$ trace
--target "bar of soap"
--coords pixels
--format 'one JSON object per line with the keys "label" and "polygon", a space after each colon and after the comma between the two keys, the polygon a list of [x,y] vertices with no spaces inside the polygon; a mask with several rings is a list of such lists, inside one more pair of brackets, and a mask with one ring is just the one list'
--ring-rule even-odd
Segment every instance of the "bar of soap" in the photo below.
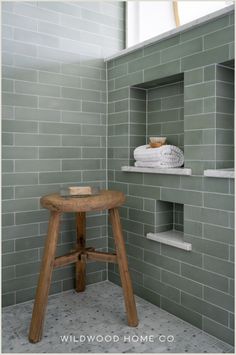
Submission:
{"label": "bar of soap", "polygon": [[91,195],[92,193],[92,188],[89,186],[77,186],[73,187],[69,187],[69,194],[72,195]]}

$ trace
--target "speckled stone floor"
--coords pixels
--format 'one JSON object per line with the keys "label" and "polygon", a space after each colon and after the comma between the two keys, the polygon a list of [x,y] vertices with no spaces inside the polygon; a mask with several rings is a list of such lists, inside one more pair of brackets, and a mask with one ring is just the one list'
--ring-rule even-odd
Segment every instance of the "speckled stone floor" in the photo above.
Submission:
{"label": "speckled stone floor", "polygon": [[126,325],[126,318],[124,310],[122,289],[107,281],[88,286],[84,293],[77,294],[73,290],[50,296],[48,305],[43,338],[41,342],[36,344],[30,344],[27,339],[28,328],[30,323],[33,301],[4,308],[2,315],[2,353],[110,353],[182,353],[186,352],[193,353],[214,353],[233,352],[233,348],[163,310],[136,296],[137,309],[140,321],[138,328],[131,328]]}

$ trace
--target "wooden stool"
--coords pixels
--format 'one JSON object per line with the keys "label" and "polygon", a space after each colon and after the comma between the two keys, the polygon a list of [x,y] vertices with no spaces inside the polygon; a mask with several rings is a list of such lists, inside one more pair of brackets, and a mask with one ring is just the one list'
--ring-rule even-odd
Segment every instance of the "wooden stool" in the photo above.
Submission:
{"label": "wooden stool", "polygon": [[[29,341],[35,343],[40,341],[42,337],[44,320],[52,274],[54,268],[64,266],[71,263],[76,263],[76,291],[81,292],[85,290],[86,282],[86,259],[93,260],[118,263],[121,281],[129,326],[134,327],[138,325],[136,306],[134,298],[131,280],[129,272],[125,246],[119,214],[118,207],[124,203],[125,197],[123,193],[116,191],[103,190],[97,195],[77,198],[73,197],[62,197],[57,193],[45,196],[41,198],[41,205],[51,211],[47,235],[35,299],[29,334]],[[86,211],[99,211],[109,209],[116,249],[116,254],[107,253],[96,251],[92,247],[86,248],[85,234],[86,226]],[[76,212],[76,225],[77,233],[76,250],[63,256],[55,257],[59,230],[60,215],[64,212]]]}

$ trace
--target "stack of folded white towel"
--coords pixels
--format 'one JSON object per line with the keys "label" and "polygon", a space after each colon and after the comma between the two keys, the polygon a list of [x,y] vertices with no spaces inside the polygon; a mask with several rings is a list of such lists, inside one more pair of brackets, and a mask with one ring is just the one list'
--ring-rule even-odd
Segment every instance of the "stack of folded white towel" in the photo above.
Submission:
{"label": "stack of folded white towel", "polygon": [[181,167],[184,162],[184,155],[181,149],[175,146],[171,145],[163,145],[157,148],[152,148],[148,145],[144,145],[137,147],[134,151],[135,166],[140,167],[153,167],[168,168]]}

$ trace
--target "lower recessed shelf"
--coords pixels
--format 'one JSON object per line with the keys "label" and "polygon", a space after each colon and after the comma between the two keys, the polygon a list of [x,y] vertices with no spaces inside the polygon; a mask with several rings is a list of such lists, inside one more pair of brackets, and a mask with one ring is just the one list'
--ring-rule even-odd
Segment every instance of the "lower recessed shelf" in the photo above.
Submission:
{"label": "lower recessed shelf", "polygon": [[179,175],[188,175],[188,176],[192,175],[192,170],[189,168],[150,168],[142,167],[126,166],[122,166],[122,171],[127,172],[134,172],[147,173],[160,174]]}
{"label": "lower recessed shelf", "polygon": [[186,251],[191,251],[192,249],[192,244],[184,242],[183,237],[184,236],[183,232],[178,231],[174,230],[171,230],[163,232],[159,233],[148,233],[147,235],[147,239],[148,239],[159,242],[163,244],[169,245],[177,248],[182,249]]}

